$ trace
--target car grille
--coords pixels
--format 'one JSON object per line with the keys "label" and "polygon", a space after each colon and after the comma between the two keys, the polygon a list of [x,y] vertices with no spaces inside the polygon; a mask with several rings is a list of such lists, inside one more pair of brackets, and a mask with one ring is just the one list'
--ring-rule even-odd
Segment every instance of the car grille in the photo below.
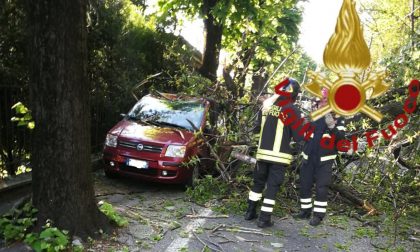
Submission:
{"label": "car grille", "polygon": [[156,169],[151,168],[145,169],[140,169],[123,164],[123,165],[120,166],[120,169],[123,171],[125,171],[133,173],[145,175],[152,176],[157,176],[158,174],[158,170]]}
{"label": "car grille", "polygon": [[[146,151],[150,152],[161,153],[163,148],[158,146],[148,145],[143,145],[143,147],[142,151]],[[141,143],[130,142],[126,141],[120,141],[118,142],[119,146],[127,148],[136,149],[137,149],[137,145]]]}

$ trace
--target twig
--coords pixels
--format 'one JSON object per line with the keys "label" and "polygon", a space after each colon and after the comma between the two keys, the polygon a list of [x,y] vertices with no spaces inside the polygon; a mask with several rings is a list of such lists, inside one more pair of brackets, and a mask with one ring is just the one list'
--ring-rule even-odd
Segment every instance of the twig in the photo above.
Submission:
{"label": "twig", "polygon": [[385,249],[387,248],[383,246],[381,246],[372,242],[372,239],[370,239],[370,244],[374,247],[378,249],[384,250]]}
{"label": "twig", "polygon": [[192,233],[197,240],[202,244],[205,246],[203,247],[208,247],[206,243],[199,238],[193,231]]}
{"label": "twig", "polygon": [[223,244],[231,242],[233,243],[237,243],[235,241],[228,239],[227,240],[218,242],[219,244]]}
{"label": "twig", "polygon": [[121,195],[128,195],[128,193],[113,192],[111,193],[95,194],[95,197],[100,197],[114,195],[118,195],[116,194]]}
{"label": "twig", "polygon": [[223,224],[221,224],[216,227],[212,229],[211,233],[212,233],[216,232],[219,228],[224,227],[226,226]]}
{"label": "twig", "polygon": [[146,223],[150,223],[153,221],[150,219],[142,216],[136,212],[133,211],[129,209],[126,209],[128,210],[122,213],[127,216],[127,217],[139,219],[142,221],[145,221]]}
{"label": "twig", "polygon": [[263,231],[262,229],[258,229],[250,228],[239,226],[225,226],[228,228],[236,229],[245,230],[258,232],[262,232]]}
{"label": "twig", "polygon": [[259,242],[259,240],[248,240],[244,238],[239,236],[234,236],[241,242]]}
{"label": "twig", "polygon": [[358,214],[356,214],[353,213],[349,216],[352,217],[362,223],[366,223],[365,222]]}
{"label": "twig", "polygon": [[419,242],[420,240],[420,238],[418,238],[414,236],[410,236],[409,239],[410,240]]}
{"label": "twig", "polygon": [[262,93],[267,86],[268,84],[277,72],[288,60],[297,50],[298,48],[297,46],[277,67],[272,74],[268,79],[264,85],[256,99],[257,101],[259,96],[260,97]]}
{"label": "twig", "polygon": [[209,216],[197,215],[193,215],[190,214],[186,215],[186,217],[191,218],[207,218],[211,219],[222,218],[227,218],[230,216],[226,215],[221,215]]}
{"label": "twig", "polygon": [[134,210],[140,210],[140,211],[143,209],[135,207],[126,205],[126,207]]}
{"label": "twig", "polygon": [[224,250],[220,245],[213,242],[210,238],[208,234],[206,232],[207,239],[209,240],[206,240],[215,246],[219,248],[220,248],[220,250],[224,252]]}
{"label": "twig", "polygon": [[259,242],[259,240],[245,240],[242,242]]}
{"label": "twig", "polygon": [[224,252],[218,249],[212,248],[209,246],[201,239],[194,233],[196,232],[192,232],[192,233],[197,240],[206,247],[207,247],[215,251],[220,252]]}
{"label": "twig", "polygon": [[[204,135],[200,134],[200,137],[204,142],[209,149],[210,153],[216,160],[216,166],[215,166],[220,173],[224,181],[228,182],[231,181],[231,178],[227,170],[227,169],[219,155],[218,155],[216,151],[206,138]],[[191,126],[192,126],[195,131],[200,131],[191,121],[187,119],[187,120]]]}
{"label": "twig", "polygon": [[227,228],[225,229],[220,229],[221,231],[234,232],[245,233],[256,234],[266,236],[271,236],[271,234],[261,232],[246,230],[235,229]]}
{"label": "twig", "polygon": [[232,240],[225,237],[226,236],[221,236],[217,234],[212,234],[209,236],[214,237],[220,238],[226,240],[224,241],[217,242],[220,244],[229,243],[227,242],[237,243],[237,241]]}

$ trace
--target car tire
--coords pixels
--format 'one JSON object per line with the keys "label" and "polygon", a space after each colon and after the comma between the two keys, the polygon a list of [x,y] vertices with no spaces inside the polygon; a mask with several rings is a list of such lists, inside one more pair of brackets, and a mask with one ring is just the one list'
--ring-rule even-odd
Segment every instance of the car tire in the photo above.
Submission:
{"label": "car tire", "polygon": [[199,165],[195,165],[193,169],[192,175],[185,184],[186,187],[189,187],[194,188],[197,184],[197,180],[198,180],[200,176],[200,172]]}
{"label": "car tire", "polygon": [[104,172],[106,177],[112,179],[114,179],[118,177],[118,174],[114,172],[107,171],[105,170]]}

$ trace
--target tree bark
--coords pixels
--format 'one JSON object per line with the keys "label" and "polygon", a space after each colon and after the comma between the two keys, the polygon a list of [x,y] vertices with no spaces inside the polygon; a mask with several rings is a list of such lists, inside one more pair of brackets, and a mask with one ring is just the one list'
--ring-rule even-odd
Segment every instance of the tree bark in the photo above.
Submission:
{"label": "tree bark", "polygon": [[81,0],[70,1],[65,0],[29,0],[28,4],[30,41],[29,53],[31,58],[30,77],[30,94],[35,124],[32,153],[33,175],[33,204],[39,210],[37,227],[44,225],[47,219],[51,220],[56,227],[67,230],[72,234],[83,238],[97,235],[100,228],[106,232],[109,228],[109,221],[98,209],[94,196],[93,181],[90,166],[90,131],[89,86],[87,75],[86,8],[87,1]]}
{"label": "tree bark", "polygon": [[216,21],[211,11],[215,6],[219,0],[203,0],[202,14],[204,17],[204,22],[205,42],[203,55],[202,60],[202,64],[198,70],[201,75],[213,81],[215,81],[217,77],[217,72],[219,61],[219,57],[221,45],[223,26]]}

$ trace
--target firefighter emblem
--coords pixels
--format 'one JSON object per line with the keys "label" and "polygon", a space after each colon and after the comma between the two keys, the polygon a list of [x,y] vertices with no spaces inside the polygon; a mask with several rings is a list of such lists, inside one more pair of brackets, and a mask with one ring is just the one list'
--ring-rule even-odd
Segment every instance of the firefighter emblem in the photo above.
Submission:
{"label": "firefighter emblem", "polygon": [[352,116],[361,112],[378,122],[382,120],[383,116],[380,112],[369,106],[365,101],[379,97],[386,92],[390,86],[384,82],[386,75],[385,71],[372,72],[365,74],[371,63],[371,58],[369,49],[363,36],[363,32],[358,14],[356,12],[354,0],[344,0],[338,18],[334,34],[331,37],[325,48],[323,58],[325,66],[337,75],[337,79],[332,81],[313,71],[308,71],[308,75],[312,81],[302,87],[315,96],[322,98],[322,87],[328,88],[328,103],[323,107],[311,113],[311,116],[314,121],[333,111],[342,116]]}

